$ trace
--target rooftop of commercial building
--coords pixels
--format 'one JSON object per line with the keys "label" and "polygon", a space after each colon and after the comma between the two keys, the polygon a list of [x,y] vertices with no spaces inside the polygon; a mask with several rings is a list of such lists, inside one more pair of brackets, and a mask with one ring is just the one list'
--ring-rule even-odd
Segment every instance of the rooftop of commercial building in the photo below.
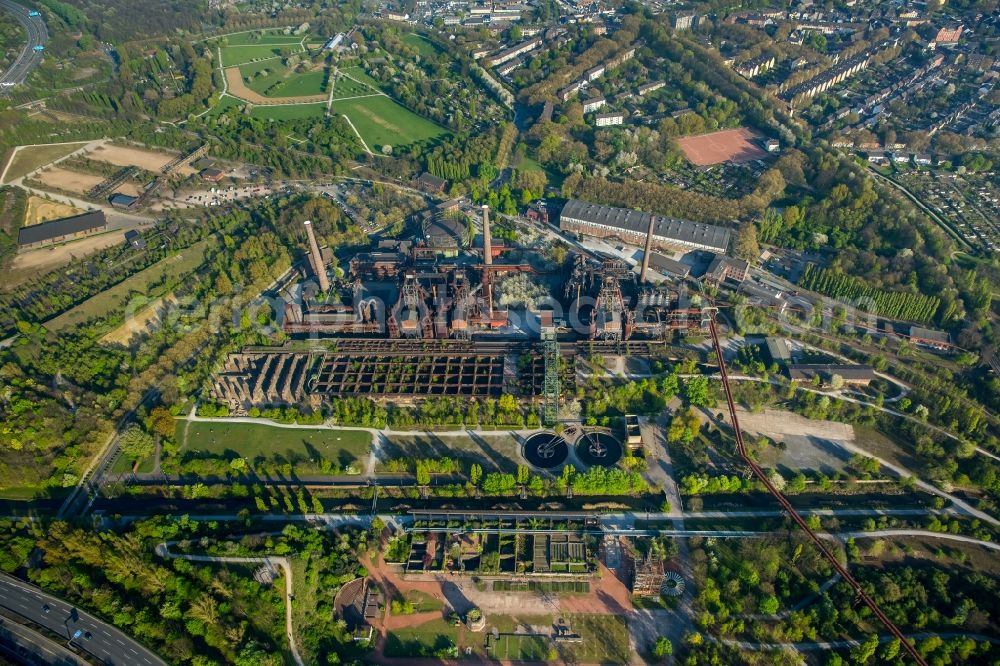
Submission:
{"label": "rooftop of commercial building", "polygon": [[[646,234],[649,223],[649,214],[633,210],[608,206],[570,199],[563,208],[561,216],[594,224],[609,226],[640,234]],[[653,231],[655,236],[724,251],[729,245],[731,231],[724,227],[664,217],[656,214]]]}

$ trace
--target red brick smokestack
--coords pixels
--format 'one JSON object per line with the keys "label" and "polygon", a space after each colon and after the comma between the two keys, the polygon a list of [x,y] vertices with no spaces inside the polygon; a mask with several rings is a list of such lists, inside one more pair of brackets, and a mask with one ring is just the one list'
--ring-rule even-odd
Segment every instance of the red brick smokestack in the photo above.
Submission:
{"label": "red brick smokestack", "polygon": [[310,255],[312,267],[319,282],[320,288],[323,294],[329,293],[330,288],[330,284],[327,277],[321,253],[311,225],[311,221],[307,220],[304,223],[310,246]]}
{"label": "red brick smokestack", "polygon": [[650,214],[644,252],[639,279],[639,283],[645,283],[647,274],[652,246],[655,220],[655,216]]}
{"label": "red brick smokestack", "polygon": [[487,265],[492,265],[492,243],[489,218],[489,209],[488,205],[482,205],[483,234],[484,263]]}

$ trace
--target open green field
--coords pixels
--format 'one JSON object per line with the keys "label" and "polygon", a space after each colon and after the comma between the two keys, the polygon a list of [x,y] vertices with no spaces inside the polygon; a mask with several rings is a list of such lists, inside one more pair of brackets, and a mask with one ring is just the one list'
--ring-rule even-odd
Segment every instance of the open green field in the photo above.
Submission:
{"label": "open green field", "polygon": [[292,75],[279,84],[273,86],[264,93],[269,96],[286,97],[294,97],[318,95],[326,92],[326,72],[321,70]]}
{"label": "open green field", "polygon": [[254,465],[262,463],[291,464],[297,474],[323,474],[321,464],[323,460],[331,461],[342,470],[351,465],[359,467],[370,451],[371,436],[367,431],[276,427],[265,424],[224,422],[187,422],[179,419],[176,429],[176,438],[180,446],[178,453],[182,460],[181,472],[197,473],[199,461],[228,461],[238,458],[244,458]]}
{"label": "open green field", "polygon": [[222,36],[219,40],[225,40],[227,46],[279,45],[286,44],[300,44],[302,40],[302,36],[289,35],[282,34],[281,30],[266,30],[264,31],[256,31],[236,33]]}
{"label": "open green field", "polygon": [[260,105],[254,106],[251,115],[257,118],[279,120],[294,120],[306,118],[316,118],[321,117],[325,114],[326,106],[326,102],[316,102],[318,103],[287,105],[276,105],[270,106]]}
{"label": "open green field", "polygon": [[276,84],[284,78],[288,71],[278,58],[239,66],[240,72],[248,88],[263,95],[268,88]]}
{"label": "open green field", "polygon": [[[10,182],[24,176],[34,170],[55,160],[66,156],[84,146],[87,142],[64,144],[47,144],[21,148],[14,156],[7,171],[4,182]],[[0,165],[0,172],[2,172],[2,165]]]}
{"label": "open green field", "polygon": [[444,603],[439,599],[423,592],[415,590],[410,590],[405,593],[404,598],[413,605],[415,613],[420,613],[434,611],[441,611],[444,607]]}
{"label": "open green field", "polygon": [[333,93],[334,99],[380,94],[379,90],[344,76],[338,77],[334,86]]}
{"label": "open green field", "polygon": [[631,656],[628,629],[624,617],[613,615],[587,615],[567,615],[566,620],[571,630],[583,637],[582,642],[562,644],[559,648],[560,655],[569,663],[629,663]]}
{"label": "open green field", "polygon": [[501,634],[495,644],[491,642],[490,656],[499,660],[543,662],[547,659],[549,648],[551,641],[548,637],[536,635],[523,635]]}
{"label": "open green field", "polygon": [[78,325],[89,320],[125,306],[133,292],[151,297],[156,295],[149,293],[153,285],[169,283],[192,272],[202,264],[207,249],[216,243],[215,238],[207,238],[174,255],[169,256],[96,295],[44,324],[47,329],[53,332],[59,332]]}
{"label": "open green field", "polygon": [[346,115],[370,148],[374,149],[383,145],[402,146],[418,141],[435,138],[446,134],[447,130],[401,106],[388,97],[379,96],[347,100],[334,100],[331,108],[332,112]]}
{"label": "open green field", "polygon": [[407,657],[430,656],[437,650],[452,645],[456,645],[458,640],[458,628],[450,624],[443,619],[439,619],[413,627],[391,631],[387,634],[385,646],[385,655],[389,657]]}
{"label": "open green field", "polygon": [[401,41],[410,46],[416,48],[422,57],[427,57],[436,55],[439,51],[437,46],[422,36],[415,33],[409,33],[401,36]]}
{"label": "open green field", "polygon": [[359,82],[368,85],[377,90],[380,90],[378,81],[372,77],[360,66],[353,66],[342,69],[341,72],[348,75]]}
{"label": "open green field", "polygon": [[269,44],[246,46],[229,46],[221,48],[223,66],[227,67],[264,59],[280,57],[284,48],[293,53],[303,51],[301,43],[296,43],[277,45]]}
{"label": "open green field", "polygon": [[207,114],[211,116],[219,115],[231,108],[239,108],[247,103],[244,101],[229,95],[223,95],[218,102]]}
{"label": "open green field", "polygon": [[[461,463],[464,470],[472,464],[479,463],[485,472],[514,472],[523,459],[520,455],[521,444],[513,434],[501,433],[487,435],[477,434],[473,437],[457,436],[440,437],[432,433],[422,433],[410,435],[392,434],[384,437],[381,457],[384,461],[395,460],[413,460],[419,458],[439,458],[448,457]],[[386,464],[381,464],[375,468],[377,472],[386,471]]]}

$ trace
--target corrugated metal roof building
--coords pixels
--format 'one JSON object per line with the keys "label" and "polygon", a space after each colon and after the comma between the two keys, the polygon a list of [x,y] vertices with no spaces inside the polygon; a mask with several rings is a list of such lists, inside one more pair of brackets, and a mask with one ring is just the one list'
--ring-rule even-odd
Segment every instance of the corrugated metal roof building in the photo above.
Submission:
{"label": "corrugated metal roof building", "polygon": [[[613,207],[571,199],[565,205],[560,215],[560,230],[600,237],[617,237],[624,241],[640,246],[644,245],[649,222],[649,214],[633,210]],[[653,245],[678,250],[705,250],[717,253],[725,253],[730,243],[731,230],[723,227],[654,215]]]}
{"label": "corrugated metal roof building", "polygon": [[19,249],[28,249],[97,233],[106,230],[107,225],[104,211],[92,211],[78,215],[20,228],[18,236]]}

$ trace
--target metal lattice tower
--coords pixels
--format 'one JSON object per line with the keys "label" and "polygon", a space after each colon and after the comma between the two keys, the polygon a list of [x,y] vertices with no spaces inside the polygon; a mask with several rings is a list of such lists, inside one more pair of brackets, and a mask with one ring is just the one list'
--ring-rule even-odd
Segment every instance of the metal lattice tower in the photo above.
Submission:
{"label": "metal lattice tower", "polygon": [[541,334],[543,350],[544,368],[543,397],[544,397],[543,420],[547,425],[554,424],[558,419],[558,412],[560,389],[559,371],[558,367],[560,354],[558,342],[554,328],[542,328]]}

